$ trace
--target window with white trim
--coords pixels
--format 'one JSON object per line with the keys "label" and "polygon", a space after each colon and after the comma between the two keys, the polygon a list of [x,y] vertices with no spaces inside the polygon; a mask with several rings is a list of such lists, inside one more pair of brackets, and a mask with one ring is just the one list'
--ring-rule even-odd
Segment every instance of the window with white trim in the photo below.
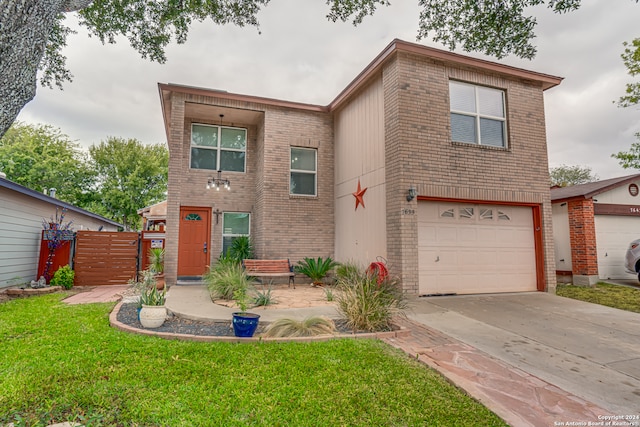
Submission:
{"label": "window with white trim", "polygon": [[245,172],[246,142],[246,129],[202,124],[192,124],[191,129],[191,154],[190,165],[192,169],[203,169],[229,171],[241,172]]}
{"label": "window with white trim", "polygon": [[297,147],[291,147],[290,154],[290,194],[295,195],[316,196],[317,192],[317,150]]}
{"label": "window with white trim", "polygon": [[230,248],[233,242],[237,237],[250,235],[250,213],[234,212],[224,212],[222,226],[223,233],[222,237],[223,243],[222,253],[226,254],[228,249]]}
{"label": "window with white trim", "polygon": [[505,92],[501,90],[454,81],[450,81],[451,141],[506,148],[507,144],[505,102]]}

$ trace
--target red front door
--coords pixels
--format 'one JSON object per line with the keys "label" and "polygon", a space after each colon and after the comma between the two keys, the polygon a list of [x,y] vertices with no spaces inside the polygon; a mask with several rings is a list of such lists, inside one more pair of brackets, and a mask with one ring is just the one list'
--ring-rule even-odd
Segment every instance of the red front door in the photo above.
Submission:
{"label": "red front door", "polygon": [[204,274],[209,261],[209,249],[211,237],[211,208],[185,207],[181,207],[180,212],[179,244],[178,261],[178,276],[200,276]]}

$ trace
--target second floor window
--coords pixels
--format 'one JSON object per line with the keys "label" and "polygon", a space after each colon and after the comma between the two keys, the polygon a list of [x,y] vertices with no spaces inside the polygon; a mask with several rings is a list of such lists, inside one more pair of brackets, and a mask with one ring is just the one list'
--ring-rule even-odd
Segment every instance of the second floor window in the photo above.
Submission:
{"label": "second floor window", "polygon": [[500,147],[507,147],[505,103],[505,91],[486,87],[451,81],[450,86],[451,133],[452,141]]}
{"label": "second floor window", "polygon": [[290,167],[290,195],[297,195],[316,196],[317,151],[314,149],[291,147],[290,158],[291,158]]}
{"label": "second floor window", "polygon": [[246,142],[246,129],[199,124],[193,124],[191,130],[191,155],[190,164],[192,169],[204,169],[228,171],[241,172],[245,172]]}

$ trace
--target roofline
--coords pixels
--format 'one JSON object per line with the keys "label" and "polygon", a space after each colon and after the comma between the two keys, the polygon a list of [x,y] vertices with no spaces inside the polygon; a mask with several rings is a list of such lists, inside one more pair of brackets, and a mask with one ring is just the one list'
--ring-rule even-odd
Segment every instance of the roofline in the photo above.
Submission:
{"label": "roofline", "polygon": [[544,91],[560,84],[564,78],[542,73],[531,71],[486,60],[474,58],[459,54],[398,39],[394,39],[391,43],[352,80],[336,97],[330,104],[326,106],[282,100],[278,99],[233,93],[223,91],[169,83],[158,83],[163,117],[165,124],[165,129],[168,129],[164,105],[164,92],[176,92],[193,95],[213,97],[236,101],[250,102],[317,112],[329,113],[336,109],[365,83],[380,70],[383,64],[396,52],[414,53],[449,62],[475,67],[494,72],[541,83]]}
{"label": "roofline", "polygon": [[566,202],[569,201],[581,199],[589,199],[597,195],[615,188],[624,185],[628,184],[640,178],[640,174],[629,175],[625,180],[618,181],[609,185],[585,194],[567,197],[556,199],[551,199],[552,203]]}
{"label": "roofline", "polygon": [[529,80],[537,81],[542,83],[543,91],[559,85],[564,78],[506,65],[487,60],[479,59],[439,49],[405,41],[398,39],[394,39],[348,86],[335,98],[330,105],[330,110],[337,108],[354,92],[366,81],[373,75],[377,73],[383,64],[396,52],[402,52],[413,53],[450,62],[476,67]]}
{"label": "roofline", "polygon": [[54,198],[14,182],[5,178],[0,178],[0,186],[48,203],[54,204],[67,209],[68,210],[88,216],[110,224],[114,226],[124,228],[123,225],[114,221],[70,204],[59,199]]}
{"label": "roofline", "polygon": [[170,83],[158,83],[160,94],[162,95],[163,91],[170,91],[193,95],[215,97],[230,100],[257,103],[283,107],[300,109],[319,112],[328,112],[328,107],[314,104],[288,101],[272,98],[241,94],[224,91]]}

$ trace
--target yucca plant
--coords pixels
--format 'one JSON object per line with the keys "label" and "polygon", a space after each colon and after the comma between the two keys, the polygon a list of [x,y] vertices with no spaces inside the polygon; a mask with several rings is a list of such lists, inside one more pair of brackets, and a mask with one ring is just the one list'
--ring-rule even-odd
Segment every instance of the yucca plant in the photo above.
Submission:
{"label": "yucca plant", "polygon": [[235,238],[227,251],[226,256],[227,257],[238,262],[242,262],[242,260],[247,259],[252,259],[254,255],[253,246],[249,236],[240,236]]}
{"label": "yucca plant", "polygon": [[268,326],[263,335],[265,337],[303,337],[330,334],[334,333],[336,329],[333,320],[320,316],[314,316],[300,320],[288,318],[282,318],[275,321]]}
{"label": "yucca plant", "polygon": [[323,279],[327,274],[331,270],[339,264],[329,257],[325,259],[318,257],[317,259],[306,257],[295,266],[295,272],[305,275],[311,279],[313,283],[313,286],[321,286],[323,283]]}
{"label": "yucca plant", "polygon": [[352,271],[345,277],[339,277],[337,287],[339,291],[336,298],[339,312],[346,318],[348,326],[355,331],[361,331],[374,332],[392,330],[392,318],[396,315],[402,314],[407,305],[405,296],[397,281],[388,277],[383,280],[378,280],[377,274],[370,274],[360,271],[356,274]]}
{"label": "yucca plant", "polygon": [[247,293],[252,288],[255,281],[253,277],[248,276],[240,264],[233,262],[222,262],[211,268],[204,274],[203,278],[211,295],[212,299],[217,299],[219,298],[229,300],[235,299],[235,294],[239,291]]}
{"label": "yucca plant", "polygon": [[149,267],[152,272],[158,274],[162,274],[164,270],[164,260],[165,250],[162,248],[151,248],[149,251],[148,262],[149,260]]}

